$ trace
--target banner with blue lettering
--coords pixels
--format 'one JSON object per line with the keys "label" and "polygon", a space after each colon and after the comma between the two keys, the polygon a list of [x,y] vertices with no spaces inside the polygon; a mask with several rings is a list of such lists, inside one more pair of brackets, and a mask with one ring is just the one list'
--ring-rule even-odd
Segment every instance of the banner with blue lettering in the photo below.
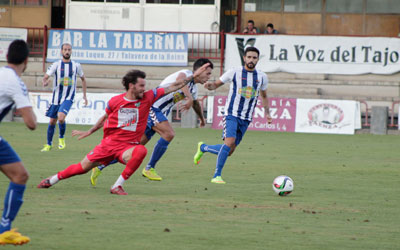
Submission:
{"label": "banner with blue lettering", "polygon": [[81,63],[96,64],[112,64],[162,66],[187,66],[188,62],[188,35],[185,33],[166,33],[144,32],[106,31],[84,30],[50,30],[49,40],[47,52],[47,62],[53,62],[62,58],[61,53],[61,44],[68,43],[72,45],[72,54],[71,58]]}

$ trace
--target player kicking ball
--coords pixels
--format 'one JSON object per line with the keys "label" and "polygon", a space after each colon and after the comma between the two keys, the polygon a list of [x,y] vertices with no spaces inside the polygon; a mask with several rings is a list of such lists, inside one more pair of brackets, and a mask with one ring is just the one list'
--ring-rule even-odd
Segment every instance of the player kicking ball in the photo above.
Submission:
{"label": "player kicking ball", "polygon": [[181,88],[190,82],[196,77],[206,70],[208,63],[201,67],[191,76],[175,82],[167,87],[154,89],[145,91],[146,84],[144,72],[137,70],[131,70],[122,78],[122,83],[126,90],[126,92],[111,98],[107,105],[105,113],[90,130],[80,136],[80,139],[87,137],[97,130],[103,127],[104,134],[101,143],[88,153],[81,162],[72,165],[54,175],[42,180],[37,187],[40,188],[48,188],[65,179],[86,173],[95,167],[102,164],[107,165],[115,159],[126,166],[121,174],[110,190],[111,194],[123,195],[127,195],[123,188],[123,184],[138,168],[147,154],[147,149],[142,145],[140,145],[140,139],[145,131],[150,108],[160,97]]}
{"label": "player kicking ball", "polygon": [[228,157],[232,154],[241,141],[252,119],[259,94],[260,93],[268,124],[272,122],[269,110],[269,106],[267,94],[267,89],[268,79],[265,73],[255,68],[259,59],[259,50],[254,47],[249,47],[245,50],[244,61],[245,66],[232,69],[223,74],[220,79],[213,83],[207,83],[203,86],[209,90],[214,90],[219,87],[228,82],[232,82],[224,110],[223,124],[224,124],[222,137],[225,144],[209,145],[202,142],[198,143],[197,151],[194,157],[194,163],[199,164],[201,158],[206,151],[217,155],[216,168],[211,183],[222,184],[226,183],[221,176],[222,170]]}

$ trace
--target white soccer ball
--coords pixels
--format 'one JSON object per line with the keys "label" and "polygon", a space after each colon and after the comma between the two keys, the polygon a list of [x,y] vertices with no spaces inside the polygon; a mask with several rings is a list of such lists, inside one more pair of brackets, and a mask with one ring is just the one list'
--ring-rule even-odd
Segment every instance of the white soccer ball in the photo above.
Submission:
{"label": "white soccer ball", "polygon": [[273,190],[280,196],[285,196],[289,194],[293,191],[294,186],[294,182],[293,181],[290,177],[283,175],[276,177],[273,182],[272,185]]}

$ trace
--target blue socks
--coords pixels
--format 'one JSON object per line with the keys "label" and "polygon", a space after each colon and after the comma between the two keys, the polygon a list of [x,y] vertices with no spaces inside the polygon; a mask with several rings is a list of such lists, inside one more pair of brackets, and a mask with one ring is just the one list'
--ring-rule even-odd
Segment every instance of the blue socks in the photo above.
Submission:
{"label": "blue socks", "polygon": [[229,155],[230,149],[231,148],[224,144],[223,144],[220,151],[219,151],[217,159],[216,168],[213,178],[218,177],[216,176],[221,176],[221,173],[225,163]]}
{"label": "blue socks", "polygon": [[161,136],[160,138],[155,145],[149,162],[146,167],[146,170],[149,170],[150,168],[154,168],[156,164],[166,151],[168,147],[169,144],[170,143],[163,138]]}
{"label": "blue socks", "polygon": [[202,152],[209,152],[215,154],[217,154],[218,155],[221,149],[222,145],[223,145],[225,144],[210,145],[202,144],[200,148]]}
{"label": "blue socks", "polygon": [[65,133],[66,129],[66,122],[62,123],[63,124],[59,123],[58,122],[59,126],[59,138],[64,138]]}
{"label": "blue socks", "polygon": [[47,131],[47,143],[48,145],[52,145],[52,142],[55,129],[55,125],[50,125],[49,123]]}
{"label": "blue socks", "polygon": [[0,224],[0,234],[11,229],[11,224],[12,222],[15,218],[23,202],[23,196],[25,189],[25,185],[15,184],[17,183],[10,182],[4,201],[4,208],[3,213]]}

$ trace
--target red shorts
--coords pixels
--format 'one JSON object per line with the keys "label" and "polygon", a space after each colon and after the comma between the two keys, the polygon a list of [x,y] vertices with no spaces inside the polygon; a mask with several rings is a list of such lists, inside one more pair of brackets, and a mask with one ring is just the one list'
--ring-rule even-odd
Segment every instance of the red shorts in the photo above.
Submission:
{"label": "red shorts", "polygon": [[116,141],[114,141],[108,138],[106,138],[102,140],[100,144],[95,147],[91,152],[87,154],[87,158],[92,162],[98,162],[102,164],[107,165],[112,161],[117,158],[120,163],[127,164],[123,161],[122,157],[123,153],[127,150],[139,144],[134,144],[126,142]]}

